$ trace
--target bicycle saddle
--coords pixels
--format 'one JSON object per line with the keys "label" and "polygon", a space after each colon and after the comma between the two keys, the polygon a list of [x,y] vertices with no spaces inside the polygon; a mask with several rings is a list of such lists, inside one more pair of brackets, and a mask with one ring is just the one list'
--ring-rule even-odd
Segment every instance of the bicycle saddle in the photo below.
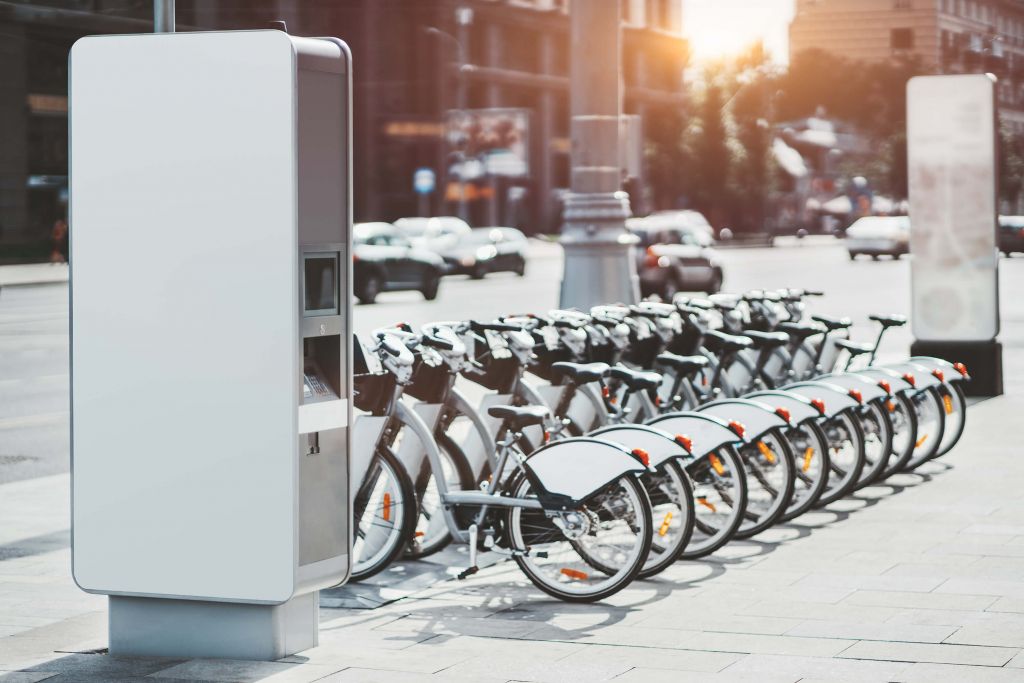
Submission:
{"label": "bicycle saddle", "polygon": [[583,364],[565,361],[552,363],[551,369],[557,376],[566,377],[570,379],[573,384],[580,385],[600,380],[609,372],[609,366],[605,363],[597,362],[593,363]]}
{"label": "bicycle saddle", "polygon": [[518,324],[497,321],[489,322],[484,322],[472,320],[469,323],[471,328],[474,332],[487,331],[505,332],[510,331],[519,331],[523,330],[523,326]]}
{"label": "bicycle saddle", "polygon": [[709,360],[703,356],[682,356],[668,352],[660,353],[656,358],[656,362],[674,369],[680,374],[684,376],[690,375],[709,365]]}
{"label": "bicycle saddle", "polygon": [[640,391],[657,388],[661,384],[662,376],[657,372],[633,370],[619,365],[611,367],[609,374],[610,377],[620,380],[632,391]]}
{"label": "bicycle saddle", "polygon": [[786,321],[778,324],[777,329],[781,332],[788,334],[790,337],[800,341],[817,334],[826,332],[826,327],[819,323],[810,323],[792,322]]}
{"label": "bicycle saddle", "polygon": [[715,330],[708,330],[704,336],[704,343],[710,350],[728,352],[741,350],[749,348],[753,345],[753,341],[749,337],[731,335]]}
{"label": "bicycle saddle", "polygon": [[683,299],[677,300],[677,306],[685,306],[705,310],[710,310],[714,308],[714,303],[708,299],[698,298],[690,298],[688,299]]}
{"label": "bicycle saddle", "polygon": [[835,342],[836,346],[847,350],[850,355],[854,356],[871,353],[874,349],[874,345],[867,343],[860,343],[845,339],[837,339]]}
{"label": "bicycle saddle", "polygon": [[830,331],[850,328],[853,324],[849,318],[837,318],[821,315],[812,315],[811,318],[814,321],[822,324]]}
{"label": "bicycle saddle", "polygon": [[488,414],[493,417],[505,420],[510,428],[515,429],[531,425],[543,423],[549,414],[549,410],[543,406],[531,405],[533,406],[493,406],[488,409]]}
{"label": "bicycle saddle", "polygon": [[708,299],[714,306],[720,310],[732,310],[736,308],[740,300],[732,294],[713,294],[708,297]]}
{"label": "bicycle saddle", "polygon": [[906,316],[894,314],[892,315],[868,315],[869,319],[879,323],[883,328],[904,326],[907,322]]}
{"label": "bicycle saddle", "polygon": [[789,343],[790,338],[787,334],[771,332],[763,332],[752,330],[745,330],[743,335],[751,340],[755,349],[769,349],[783,346]]}

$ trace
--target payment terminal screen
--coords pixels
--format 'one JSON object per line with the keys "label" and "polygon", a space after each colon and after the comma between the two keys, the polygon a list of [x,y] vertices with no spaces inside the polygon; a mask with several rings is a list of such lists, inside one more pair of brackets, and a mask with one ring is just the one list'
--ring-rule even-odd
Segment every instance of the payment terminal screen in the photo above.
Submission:
{"label": "payment terminal screen", "polygon": [[306,315],[330,315],[338,313],[338,254],[315,254],[306,257],[305,262],[304,282],[305,300],[304,306]]}

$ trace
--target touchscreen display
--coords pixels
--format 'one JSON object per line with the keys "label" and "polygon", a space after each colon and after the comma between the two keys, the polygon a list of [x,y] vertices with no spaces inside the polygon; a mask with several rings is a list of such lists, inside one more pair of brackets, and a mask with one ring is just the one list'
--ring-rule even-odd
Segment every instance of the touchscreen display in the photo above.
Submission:
{"label": "touchscreen display", "polygon": [[304,293],[305,301],[304,306],[306,315],[332,315],[338,313],[338,254],[312,254],[305,257],[304,274]]}

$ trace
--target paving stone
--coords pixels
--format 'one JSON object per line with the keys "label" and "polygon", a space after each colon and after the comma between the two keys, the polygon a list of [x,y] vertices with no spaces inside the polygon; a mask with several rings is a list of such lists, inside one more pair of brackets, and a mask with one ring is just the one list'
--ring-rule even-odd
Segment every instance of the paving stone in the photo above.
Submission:
{"label": "paving stone", "polygon": [[209,681],[219,683],[254,683],[258,681],[272,681],[276,683],[308,683],[322,678],[341,669],[309,664],[213,659],[194,659],[173,666],[167,667],[149,674],[150,679],[181,679]]}
{"label": "paving stone", "polygon": [[787,631],[785,635],[862,640],[937,643],[943,642],[956,631],[956,627],[944,626],[908,625],[886,623],[882,624],[876,623],[872,624],[816,620],[804,622]]}
{"label": "paving stone", "polygon": [[587,645],[575,649],[574,653],[559,661],[564,664],[571,665],[584,662],[591,663],[626,663],[634,666],[641,665],[646,668],[681,671],[718,672],[741,659],[745,655],[719,652],[701,652],[690,650],[677,650],[645,647],[641,650],[619,646]]}
{"label": "paving stone", "polygon": [[968,645],[1013,647],[1024,647],[1024,624],[1010,625],[1004,622],[996,624],[978,624],[963,626],[950,635],[944,642]]}
{"label": "paving stone", "polygon": [[1020,670],[1002,667],[971,666],[927,663],[915,663],[907,667],[898,680],[902,683],[1020,683],[1022,675]]}
{"label": "paving stone", "polygon": [[809,676],[831,681],[901,681],[900,675],[909,665],[903,662],[883,661],[851,660],[788,655],[753,655],[747,656],[725,670],[723,674],[754,675],[761,671],[766,675],[786,675]]}
{"label": "paving stone", "polygon": [[844,602],[836,604],[787,602],[774,600],[766,600],[750,606],[742,610],[743,614],[784,617],[801,620],[819,620],[864,623],[882,623],[898,614],[899,610],[895,608],[857,605]]}
{"label": "paving stone", "polygon": [[615,683],[714,683],[718,682],[739,683],[796,683],[799,679],[798,675],[788,674],[744,673],[740,674],[728,672],[718,673],[701,673],[682,671],[671,671],[642,667],[637,667],[616,678]]}
{"label": "paving stone", "polygon": [[635,667],[633,664],[616,661],[604,661],[592,662],[582,659],[576,659],[572,661],[540,662],[527,658],[503,658],[483,656],[467,660],[444,670],[443,674],[445,678],[452,676],[469,680],[478,680],[483,677],[491,676],[507,680],[532,681],[539,683],[551,683],[601,681],[613,679]]}
{"label": "paving stone", "polygon": [[59,675],[57,673],[49,672],[6,672],[0,671],[0,683],[36,683]]}
{"label": "paving stone", "polygon": [[447,674],[443,675],[436,675],[388,671],[360,668],[349,668],[320,679],[317,683],[470,683],[506,683],[509,679],[499,676],[492,676],[488,675],[469,678]]}
{"label": "paving stone", "polygon": [[846,658],[917,662],[960,664],[1001,667],[1018,653],[1017,649],[1012,648],[938,644],[906,643],[894,643],[870,641],[860,641],[842,652],[839,656]]}
{"label": "paving stone", "polygon": [[699,615],[688,615],[684,618],[677,614],[654,616],[639,622],[639,625],[650,628],[662,628],[682,630],[697,630],[713,632],[725,632],[755,634],[780,635],[799,624],[801,620],[776,617],[740,616],[721,616],[711,609]]}
{"label": "paving stone", "polygon": [[996,598],[986,595],[965,595],[949,594],[890,591],[859,590],[846,597],[846,603],[862,605],[877,605],[885,607],[902,607],[926,609],[964,609],[983,610],[995,602]]}

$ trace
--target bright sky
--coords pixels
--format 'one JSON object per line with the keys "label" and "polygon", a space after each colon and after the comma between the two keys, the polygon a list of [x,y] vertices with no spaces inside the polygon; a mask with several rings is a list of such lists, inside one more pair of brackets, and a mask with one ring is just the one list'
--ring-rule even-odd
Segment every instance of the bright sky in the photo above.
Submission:
{"label": "bright sky", "polygon": [[732,55],[741,52],[752,43],[761,39],[775,62],[788,63],[788,25],[794,12],[794,0],[683,0],[684,9],[683,14],[684,32],[690,41],[695,61],[704,61]]}

